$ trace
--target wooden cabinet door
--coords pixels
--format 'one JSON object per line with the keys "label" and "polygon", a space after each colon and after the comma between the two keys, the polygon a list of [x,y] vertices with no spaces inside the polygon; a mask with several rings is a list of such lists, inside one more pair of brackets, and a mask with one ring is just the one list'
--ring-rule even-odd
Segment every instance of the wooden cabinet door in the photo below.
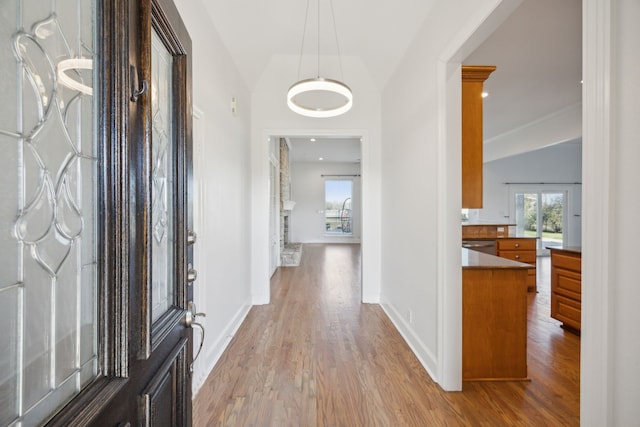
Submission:
{"label": "wooden cabinet door", "polygon": [[581,255],[569,252],[562,252],[555,249],[551,249],[551,317],[563,322],[565,326],[567,326],[575,331],[580,331],[581,327]]}
{"label": "wooden cabinet door", "polygon": [[462,66],[462,208],[482,208],[483,202],[483,101],[482,95],[484,82],[496,68],[495,66]]}

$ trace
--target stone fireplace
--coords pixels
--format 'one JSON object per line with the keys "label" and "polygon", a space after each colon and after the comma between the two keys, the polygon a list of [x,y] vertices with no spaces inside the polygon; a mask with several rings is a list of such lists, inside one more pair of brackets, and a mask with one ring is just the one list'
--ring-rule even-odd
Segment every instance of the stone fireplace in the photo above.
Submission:
{"label": "stone fireplace", "polygon": [[289,219],[290,211],[284,209],[284,201],[290,200],[291,194],[290,174],[289,153],[289,148],[285,138],[280,138],[279,143],[280,180],[280,247],[283,248],[289,243]]}
{"label": "stone fireplace", "polygon": [[289,146],[284,138],[280,138],[279,143],[280,179],[280,234],[281,266],[295,266],[299,264],[301,255],[301,244],[291,242],[290,234],[291,232],[291,213],[295,203],[291,201],[291,185],[289,155]]}
{"label": "stone fireplace", "polygon": [[286,247],[286,245],[290,243],[289,234],[289,220],[290,216],[286,211],[283,217],[282,238],[282,247]]}

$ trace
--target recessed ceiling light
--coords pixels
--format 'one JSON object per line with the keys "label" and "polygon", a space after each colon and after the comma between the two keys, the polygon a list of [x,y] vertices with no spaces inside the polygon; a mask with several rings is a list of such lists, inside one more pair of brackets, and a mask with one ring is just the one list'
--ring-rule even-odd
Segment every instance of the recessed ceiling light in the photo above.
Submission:
{"label": "recessed ceiling light", "polygon": [[310,138],[310,142],[316,142],[316,139],[314,138]]}
{"label": "recessed ceiling light", "polygon": [[488,92],[482,92],[482,98],[485,98],[489,95]]}
{"label": "recessed ceiling light", "polygon": [[320,161],[324,160],[323,157],[319,157],[318,160]]}

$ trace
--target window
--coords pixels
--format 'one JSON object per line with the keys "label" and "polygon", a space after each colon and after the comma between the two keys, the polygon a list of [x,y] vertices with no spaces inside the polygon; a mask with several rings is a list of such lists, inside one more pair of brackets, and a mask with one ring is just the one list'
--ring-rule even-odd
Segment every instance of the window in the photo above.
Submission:
{"label": "window", "polygon": [[353,182],[350,180],[325,180],[325,233],[328,235],[352,235],[352,196]]}

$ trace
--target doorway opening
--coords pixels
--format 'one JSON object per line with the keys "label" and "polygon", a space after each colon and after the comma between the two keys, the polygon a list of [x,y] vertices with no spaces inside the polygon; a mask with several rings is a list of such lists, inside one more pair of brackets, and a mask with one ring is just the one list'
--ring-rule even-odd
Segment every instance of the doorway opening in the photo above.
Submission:
{"label": "doorway opening", "polygon": [[[478,50],[478,46],[483,42],[479,39],[488,40],[495,36],[502,24],[517,15],[513,13],[519,6],[536,5],[535,2],[506,2],[500,2],[500,5],[490,12],[491,20],[484,21],[483,25],[476,29],[468,39],[458,49],[450,58],[449,66],[458,64],[465,62],[464,57],[468,62],[465,63],[483,64],[490,63],[498,66],[498,69],[507,70],[507,66],[516,62],[508,63],[503,60],[500,64],[492,57],[487,56],[481,57],[483,52]],[[500,147],[505,149],[499,155],[506,157],[515,155],[514,151],[508,151],[506,142],[503,147],[499,144],[507,140],[507,137],[514,138],[514,133],[509,133],[513,127],[501,129],[498,127],[505,122],[497,122],[493,124],[485,126],[485,142],[491,137],[494,138],[492,142],[497,142],[491,148],[495,150],[490,153],[496,157]],[[505,217],[505,213],[502,209],[506,208],[510,211],[510,223],[513,223],[516,215],[515,200],[515,194],[509,194],[509,199],[505,201],[507,195],[503,193],[491,201],[497,203],[491,207],[498,206],[499,202],[501,207],[490,212],[491,217],[486,220],[497,221],[504,221]],[[455,328],[459,313],[456,309],[443,304],[446,311],[444,332],[441,336],[451,336],[451,332],[447,327],[451,325]],[[566,221],[568,193],[563,193],[563,200],[562,207],[563,215],[560,226],[562,227],[562,242],[566,244],[568,236],[569,226]],[[488,88],[489,96],[487,104],[490,104],[492,99],[496,99],[497,95],[507,93],[512,94],[516,92],[512,90],[500,92],[497,88]],[[451,99],[458,99],[460,95],[456,92],[458,85],[449,91]],[[542,215],[537,213],[536,218],[535,232],[542,232],[542,226],[537,223],[538,218]],[[542,245],[557,244],[557,242],[543,242],[543,239],[538,239],[540,250],[545,246]],[[580,29],[571,33],[574,40],[580,38],[581,34]],[[452,345],[451,349],[446,348],[444,353],[448,353],[452,349],[451,353],[456,354],[458,349]],[[522,26],[512,25],[506,28],[517,28],[522,34]],[[537,200],[537,208],[541,208],[543,204],[543,199]],[[487,118],[491,112],[491,107],[484,110]],[[573,228],[570,229],[574,237],[579,237],[580,233],[575,233]],[[453,249],[446,255],[450,257],[455,254]],[[458,379],[453,375],[451,375],[452,383]],[[570,200],[573,204],[575,198],[579,198],[579,194]],[[529,180],[529,176],[520,178],[518,179]],[[487,155],[485,151],[485,160],[492,157]],[[485,205],[485,213],[490,211]],[[447,355],[443,354],[443,359],[448,359]],[[536,126],[541,125],[541,122],[535,122]],[[525,138],[521,138],[521,141],[530,141]],[[444,280],[441,284],[449,286]],[[521,13],[520,16],[524,18],[526,14]],[[443,82],[444,86],[450,82]],[[518,129],[523,132],[524,127]],[[495,78],[492,83],[497,83]],[[516,105],[517,101],[511,104]],[[523,62],[518,59],[518,63]],[[447,71],[443,67],[443,72]],[[443,292],[448,292],[445,288]],[[521,8],[520,11],[527,9]],[[510,150],[514,147],[509,146]],[[522,194],[528,194],[527,191]],[[498,21],[503,23],[497,24]],[[533,148],[532,144],[529,148]],[[455,151],[454,154],[459,155]],[[454,332],[458,332],[457,328]]]}
{"label": "doorway opening", "polygon": [[269,155],[271,159],[269,211],[279,220],[271,222],[270,232],[271,238],[270,252],[280,254],[277,266],[290,266],[289,259],[290,248],[299,248],[302,252],[304,244],[319,243],[360,243],[361,239],[362,209],[361,210],[362,183],[361,179],[362,137],[312,133],[307,135],[282,135],[270,136]]}

